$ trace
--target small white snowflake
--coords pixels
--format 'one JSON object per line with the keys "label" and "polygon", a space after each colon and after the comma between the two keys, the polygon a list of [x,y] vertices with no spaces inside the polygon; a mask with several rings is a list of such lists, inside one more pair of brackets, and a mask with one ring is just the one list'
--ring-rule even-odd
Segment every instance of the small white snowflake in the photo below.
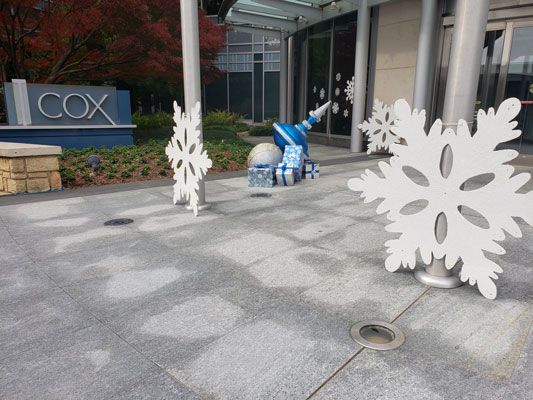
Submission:
{"label": "small white snowflake", "polygon": [[341,79],[341,75],[342,74],[338,73],[336,75],[336,80],[338,83]]}
{"label": "small white snowflake", "polygon": [[339,110],[339,104],[336,102],[334,102],[332,106],[332,110],[333,114],[337,114]]}
{"label": "small white snowflake", "polygon": [[336,88],[335,91],[335,96],[339,96],[340,92],[340,88]]}
{"label": "small white snowflake", "polygon": [[369,154],[377,152],[380,148],[386,151],[390,151],[390,145],[399,142],[400,138],[392,132],[392,128],[394,125],[395,116],[393,108],[385,105],[377,99],[375,100],[372,117],[358,126],[368,137],[369,140],[367,153]]}
{"label": "small white snowflake", "polygon": [[326,89],[322,88],[320,90],[320,98],[321,100],[324,99],[325,95],[325,90]]}
{"label": "small white snowflake", "polygon": [[348,117],[349,113],[349,112],[346,108],[343,113],[343,115],[346,119]]}
{"label": "small white snowflake", "polygon": [[313,93],[316,93],[317,92],[317,88],[315,85],[313,88]]}
{"label": "small white snowflake", "polygon": [[[514,168],[507,164],[519,154],[513,150],[495,150],[499,144],[512,140],[521,134],[513,120],[520,111],[520,101],[515,98],[504,100],[496,112],[492,108],[486,113],[479,109],[477,116],[477,131],[472,137],[467,124],[464,120],[459,120],[456,133],[450,129],[442,130],[442,122],[437,119],[426,136],[425,128],[425,111],[412,111],[405,100],[398,100],[393,107],[397,118],[393,131],[406,142],[391,145],[394,154],[389,163],[383,162],[378,163],[383,179],[368,169],[360,178],[351,179],[348,183],[350,190],[361,191],[366,204],[379,198],[384,199],[377,208],[377,214],[387,213],[387,217],[392,223],[386,227],[386,231],[400,233],[399,238],[391,240],[385,244],[390,254],[385,263],[387,270],[394,271],[401,267],[415,268],[417,249],[426,266],[434,259],[445,259],[446,268],[451,269],[462,259],[463,264],[460,274],[461,281],[476,284],[484,296],[491,299],[496,297],[497,289],[493,281],[502,270],[499,265],[485,257],[485,251],[497,254],[505,254],[505,250],[496,242],[505,239],[505,231],[515,237],[521,237],[522,232],[513,217],[522,218],[528,225],[533,225],[533,192],[517,193],[530,179],[528,172],[514,175]],[[453,155],[453,164],[448,176],[444,177],[440,169],[440,164],[443,151],[448,145]],[[442,214],[446,222],[447,234],[445,238],[436,239],[435,229],[437,217]],[[426,203],[426,207],[416,213],[402,213],[405,206],[421,199]],[[406,175],[406,168],[415,170],[424,176],[427,182],[419,184]],[[478,219],[466,218],[459,209],[465,207],[478,213]],[[475,179],[486,184],[473,190],[468,188]]]}
{"label": "small white snowflake", "polygon": [[352,104],[353,104],[354,98],[354,86],[355,80],[354,75],[350,81],[347,81],[347,86],[344,91],[345,91],[346,95],[346,101],[348,101]]}
{"label": "small white snowflake", "polygon": [[173,178],[177,181],[174,186],[174,195],[173,200],[175,204],[184,198],[189,200],[195,216],[198,214],[198,196],[197,191],[199,187],[198,183],[212,166],[212,162],[208,157],[207,153],[200,142],[201,108],[199,101],[191,110],[191,115],[182,114],[179,106],[174,102],[174,114],[173,118],[176,125],[173,128],[174,134],[166,147],[165,152],[169,159],[174,170]]}
{"label": "small white snowflake", "polygon": [[315,105],[315,110],[319,108],[319,104],[318,101]]}

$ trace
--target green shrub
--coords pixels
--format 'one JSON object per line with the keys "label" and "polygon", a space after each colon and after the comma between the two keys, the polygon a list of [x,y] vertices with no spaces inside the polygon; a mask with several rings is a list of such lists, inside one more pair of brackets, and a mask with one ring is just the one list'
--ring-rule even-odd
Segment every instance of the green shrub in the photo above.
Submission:
{"label": "green shrub", "polygon": [[90,177],[90,172],[88,171],[84,171],[81,175],[84,179],[89,180],[91,176]]}
{"label": "green shrub", "polygon": [[162,112],[158,112],[153,114],[141,114],[137,112],[132,115],[132,123],[140,129],[152,129],[156,128],[169,127],[173,125],[173,118],[171,114],[166,113]]}
{"label": "green shrub", "polygon": [[166,176],[166,172],[165,169],[160,169],[158,172],[159,175]]}
{"label": "green shrub", "polygon": [[74,180],[75,177],[74,172],[73,170],[69,169],[65,169],[61,174],[63,180],[68,181]]}
{"label": "green shrub", "polygon": [[140,172],[140,175],[144,176],[148,175],[148,174],[150,170],[150,166],[147,165],[143,167]]}
{"label": "green shrub", "polygon": [[206,114],[203,118],[203,125],[206,126],[223,125],[221,126],[234,125],[237,123],[242,121],[243,117],[239,114],[230,112],[226,110],[217,110],[215,111],[211,111]]}
{"label": "green shrub", "polygon": [[130,172],[127,170],[123,170],[121,174],[121,176],[126,178],[131,176]]}
{"label": "green shrub", "polygon": [[265,125],[263,126],[254,126],[250,128],[249,133],[250,136],[271,136],[273,133],[272,129],[272,125]]}
{"label": "green shrub", "polygon": [[106,175],[106,176],[108,179],[112,179],[116,176],[111,172],[107,172]]}

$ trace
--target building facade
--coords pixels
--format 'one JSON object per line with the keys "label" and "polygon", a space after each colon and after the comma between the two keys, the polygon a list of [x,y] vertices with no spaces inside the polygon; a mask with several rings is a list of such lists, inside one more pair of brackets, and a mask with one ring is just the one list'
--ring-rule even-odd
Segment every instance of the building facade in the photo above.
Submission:
{"label": "building facade", "polygon": [[[225,0],[218,15],[237,30],[244,30],[280,39],[280,120],[292,123],[301,121],[308,111],[330,99],[333,104],[327,117],[314,126],[309,140],[365,150],[357,125],[371,115],[374,99],[379,99],[390,105],[398,98],[405,98],[412,106],[425,109],[430,121],[442,117],[448,65],[453,35],[456,3],[452,0],[343,0],[335,2],[324,0],[289,1],[271,0]],[[524,153],[533,153],[533,0],[495,0],[490,2],[489,19],[486,29],[482,61],[480,66],[476,109],[496,107],[507,97],[518,97],[522,102],[522,110],[517,119],[523,135],[510,145]]]}
{"label": "building facade", "polygon": [[280,38],[271,38],[256,34],[239,31],[229,31],[227,35],[227,44],[220,52],[214,64],[222,71],[225,71],[224,75],[205,87],[204,98],[206,111],[225,110],[243,115],[245,119],[255,122],[262,122],[268,118],[278,118],[280,93],[279,89],[280,67]]}

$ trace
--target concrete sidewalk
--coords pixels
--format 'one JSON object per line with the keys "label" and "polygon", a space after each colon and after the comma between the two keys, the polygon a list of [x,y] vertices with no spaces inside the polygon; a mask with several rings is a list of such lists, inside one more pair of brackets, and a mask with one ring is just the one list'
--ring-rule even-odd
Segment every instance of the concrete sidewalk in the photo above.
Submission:
{"label": "concrete sidewalk", "polygon": [[[34,202],[25,201],[1,206],[14,197],[0,198],[0,399],[169,399],[355,399],[532,399],[533,353],[532,228],[521,224],[524,238],[503,241],[508,254],[494,257],[504,270],[497,282],[499,294],[495,301],[484,299],[473,286],[449,290],[430,289],[415,281],[410,270],[390,274],[384,269],[385,241],[396,235],[385,232],[386,218],[375,214],[377,203],[365,204],[346,185],[349,178],[360,175],[365,168],[376,169],[377,159],[321,167],[320,180],[302,182],[292,187],[248,188],[245,176],[205,182],[207,197],[214,207],[195,218],[192,213],[172,204],[172,184],[104,193],[67,192]],[[392,320],[406,335],[406,343],[396,351],[380,352],[360,348],[348,335],[353,323],[368,319]],[[111,218],[133,218],[135,223],[123,226],[103,226]],[[255,193],[270,193],[272,197],[250,197]]]}

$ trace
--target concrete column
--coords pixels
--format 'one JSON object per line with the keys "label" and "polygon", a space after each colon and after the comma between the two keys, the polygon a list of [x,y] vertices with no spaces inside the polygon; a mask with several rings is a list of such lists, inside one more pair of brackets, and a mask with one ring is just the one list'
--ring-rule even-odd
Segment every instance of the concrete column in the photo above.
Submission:
{"label": "concrete column", "polygon": [[286,122],[292,124],[294,103],[294,40],[294,36],[288,37],[287,50],[288,53],[287,62],[287,100]]}
{"label": "concrete column", "polygon": [[[456,7],[455,21],[445,95],[443,115],[443,124],[445,128],[455,129],[459,119],[464,119],[472,127],[480,68],[489,7],[489,0],[479,0],[474,2],[470,0],[457,0]],[[420,281],[431,286],[443,288],[453,288],[461,285],[459,278],[450,270],[446,269],[444,259],[434,259],[424,270],[420,269],[415,272],[415,277]],[[444,177],[449,176],[453,163],[453,156],[449,148],[444,148],[440,167]],[[435,233],[440,242],[447,236],[447,226],[445,218],[440,215],[437,219]]]}
{"label": "concrete column", "polygon": [[[180,0],[181,24],[182,46],[185,106],[185,111],[188,115],[191,109],[197,102],[201,102],[201,88],[200,67],[199,44],[198,13],[198,6],[196,0]],[[199,209],[203,209],[207,208],[205,202],[205,186],[203,180],[199,180],[198,200]],[[200,126],[200,142],[203,143],[203,131],[201,123]]]}
{"label": "concrete column", "polygon": [[415,78],[413,101],[413,108],[428,110],[430,102],[429,100],[433,85],[435,65],[435,58],[436,40],[438,24],[438,0],[422,0],[422,4],[419,36],[418,43]]}
{"label": "concrete column", "polygon": [[354,74],[355,78],[354,99],[352,114],[351,136],[350,149],[351,152],[362,152],[363,133],[357,126],[364,121],[365,115],[367,75],[370,26],[370,11],[367,0],[361,0],[357,16],[356,48],[355,53],[355,65]]}
{"label": "concrete column", "polygon": [[282,124],[287,122],[287,100],[288,72],[288,49],[287,40],[282,33],[280,41],[280,87],[279,116],[279,120]]}

